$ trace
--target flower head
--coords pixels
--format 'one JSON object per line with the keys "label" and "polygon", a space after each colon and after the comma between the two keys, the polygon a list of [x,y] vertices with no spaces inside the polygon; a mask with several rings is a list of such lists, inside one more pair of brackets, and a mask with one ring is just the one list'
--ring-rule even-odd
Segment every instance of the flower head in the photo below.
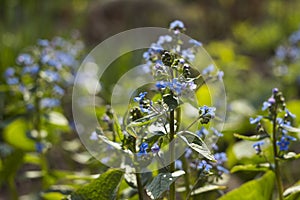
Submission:
{"label": "flower head", "polygon": [[264,143],[264,141],[259,141],[253,144],[253,148],[254,148],[257,154],[260,154],[262,150],[261,151],[261,147]]}

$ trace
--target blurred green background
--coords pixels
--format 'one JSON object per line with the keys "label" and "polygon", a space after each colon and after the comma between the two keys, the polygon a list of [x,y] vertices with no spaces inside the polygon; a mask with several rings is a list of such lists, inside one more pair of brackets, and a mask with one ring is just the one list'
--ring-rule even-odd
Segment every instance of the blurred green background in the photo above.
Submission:
{"label": "blurred green background", "polygon": [[[162,27],[167,27],[170,22],[176,19],[182,20],[186,24],[187,30],[186,34],[202,42],[205,48],[213,58],[219,68],[225,72],[224,81],[227,93],[228,107],[228,122],[225,127],[225,131],[232,132],[237,131],[249,134],[254,128],[248,125],[248,117],[256,112],[264,100],[269,96],[272,88],[277,87],[284,91],[293,111],[300,117],[299,109],[300,85],[299,60],[289,67],[290,73],[285,76],[274,75],[274,56],[278,46],[288,44],[288,36],[300,28],[300,0],[254,0],[250,1],[238,0],[200,0],[196,1],[188,0],[161,1],[157,0],[108,0],[104,1],[88,0],[46,1],[30,0],[26,1],[18,0],[0,0],[0,72],[3,73],[7,67],[15,65],[15,58],[26,48],[36,43],[37,39],[41,38],[50,39],[56,36],[69,37],[73,34],[80,34],[87,47],[86,53],[102,41],[115,34],[132,28],[149,26]],[[0,90],[0,121],[13,114],[5,112],[5,107],[11,100],[7,92]],[[222,148],[234,149],[232,135],[225,135],[225,141]],[[122,59],[122,69],[118,73],[126,70],[125,66],[132,66],[130,59]],[[26,194],[32,190],[29,185],[20,189],[20,194]],[[230,167],[237,163],[235,156],[229,154],[230,161],[228,165]],[[0,191],[0,199],[5,198],[7,188],[3,187]],[[112,85],[116,80],[108,78],[105,85]],[[83,169],[83,166],[73,165],[70,170]],[[239,178],[245,180],[253,177],[248,175],[244,175]],[[238,179],[237,183],[232,182],[232,188],[242,182]],[[4,84],[4,77],[0,76],[0,81]],[[75,134],[66,138],[76,138]],[[111,76],[118,77],[115,71]],[[0,141],[4,141],[1,134]],[[67,168],[63,165],[58,167]],[[89,168],[94,169],[92,164]],[[102,94],[104,99],[106,94]]]}

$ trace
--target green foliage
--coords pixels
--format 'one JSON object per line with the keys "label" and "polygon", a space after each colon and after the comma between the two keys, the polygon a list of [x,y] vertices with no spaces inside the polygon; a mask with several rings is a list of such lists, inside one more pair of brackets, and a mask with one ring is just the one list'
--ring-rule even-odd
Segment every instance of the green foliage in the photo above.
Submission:
{"label": "green foliage", "polygon": [[271,167],[269,163],[259,163],[261,164],[256,164],[255,166],[255,164],[239,165],[235,166],[231,169],[231,173],[234,173],[240,171],[266,171],[271,170]]}
{"label": "green foliage", "polygon": [[153,180],[146,188],[146,192],[148,196],[152,199],[156,199],[160,198],[163,193],[169,189],[170,185],[178,179],[181,175],[185,174],[185,172],[181,170],[182,171],[176,171],[172,173],[159,173]]}
{"label": "green foliage", "polygon": [[101,175],[96,179],[85,185],[81,187],[73,193],[72,193],[70,198],[73,200],[103,200],[116,199],[117,192],[121,179],[123,175],[123,172],[118,169],[111,169]]}
{"label": "green foliage", "polygon": [[275,177],[274,173],[272,171],[268,171],[270,172],[265,173],[261,178],[254,180],[248,182],[239,187],[240,188],[235,189],[218,199],[221,200],[236,200],[245,199],[249,200],[253,199],[260,200],[264,200],[271,199],[273,192]]}
{"label": "green foliage", "polygon": [[257,135],[249,136],[245,136],[240,134],[234,133],[234,136],[237,138],[249,141],[258,141],[266,138],[269,137],[269,134],[266,133]]}

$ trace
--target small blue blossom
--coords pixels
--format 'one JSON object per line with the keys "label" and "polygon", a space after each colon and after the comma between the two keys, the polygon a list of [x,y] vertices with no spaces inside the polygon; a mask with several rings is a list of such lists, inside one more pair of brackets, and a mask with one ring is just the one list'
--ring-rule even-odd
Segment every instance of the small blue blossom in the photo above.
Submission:
{"label": "small blue blossom", "polygon": [[56,57],[59,62],[63,65],[66,66],[70,66],[74,65],[75,61],[74,57],[71,55],[65,52],[59,51],[57,52],[56,53]]}
{"label": "small blue blossom", "polygon": [[144,142],[140,145],[140,153],[142,151],[146,151],[147,150],[149,146],[148,143]]}
{"label": "small blue blossom", "polygon": [[33,60],[30,54],[22,54],[18,56],[17,59],[17,63],[21,65],[31,65],[33,64]]}
{"label": "small blue blossom", "polygon": [[184,23],[183,22],[179,20],[176,20],[171,23],[170,24],[170,29],[174,30],[179,29],[185,29]]}
{"label": "small blue blossom", "polygon": [[191,148],[186,148],[185,155],[183,155],[187,158],[189,158],[191,156],[192,152],[193,152]]}
{"label": "small blue blossom", "polygon": [[202,75],[208,75],[212,72],[213,72],[215,68],[213,64],[210,65],[204,69],[203,68]]}
{"label": "small blue blossom", "polygon": [[222,81],[224,76],[224,72],[222,71],[218,71],[217,75],[217,79],[221,81]]}
{"label": "small blue blossom", "polygon": [[263,111],[267,110],[270,106],[271,107],[272,104],[268,102],[264,102],[263,104],[262,111]]}
{"label": "small blue blossom", "polygon": [[286,108],[285,111],[288,117],[290,117],[294,119],[296,118],[296,115],[292,113]]}
{"label": "small blue blossom", "polygon": [[23,74],[29,73],[29,74],[33,75],[38,73],[39,69],[40,69],[38,65],[33,65],[31,66],[25,66],[22,71]]}
{"label": "small blue blossom", "polygon": [[45,146],[44,145],[42,142],[36,142],[35,145],[36,152],[41,153],[42,153]]}
{"label": "small blue blossom", "polygon": [[38,41],[38,45],[42,46],[43,47],[49,46],[49,41],[45,39],[39,39]]}
{"label": "small blue blossom", "polygon": [[217,164],[221,165],[222,164],[227,161],[227,157],[226,153],[222,152],[220,153],[218,153],[214,154],[214,156],[217,162]]}
{"label": "small blue blossom", "polygon": [[182,169],[182,161],[180,160],[176,160],[175,163],[175,168],[178,169]]}
{"label": "small blue blossom", "polygon": [[196,133],[199,137],[203,138],[201,137],[204,137],[209,134],[209,132],[205,127],[201,127],[200,130],[199,129]]}
{"label": "small blue blossom", "polygon": [[160,149],[160,148],[156,142],[151,148],[152,153],[158,153]]}
{"label": "small blue blossom", "polygon": [[183,58],[186,59],[191,62],[192,61],[196,58],[195,57],[194,52],[190,49],[185,49],[184,51],[183,49],[181,53]]}
{"label": "small blue blossom", "polygon": [[147,92],[141,92],[138,97],[135,97],[134,100],[135,102],[139,102],[143,100],[144,100],[145,96],[146,96]]}
{"label": "small blue blossom", "polygon": [[216,135],[218,137],[223,137],[223,134],[216,129],[212,127],[211,130],[213,131],[214,135]]}
{"label": "small blue blossom", "polygon": [[94,131],[95,132],[92,132],[90,136],[90,140],[96,141],[100,138],[98,138],[98,134]]}
{"label": "small blue blossom", "polygon": [[290,143],[289,139],[287,137],[283,136],[282,136],[280,140],[275,143],[279,146],[280,151],[287,151],[289,147]]}
{"label": "small blue blossom", "polygon": [[158,45],[161,45],[167,42],[171,42],[172,41],[172,37],[168,35],[163,35],[165,36],[160,36],[157,42]]}
{"label": "small blue blossom", "polygon": [[164,89],[169,85],[167,83],[163,81],[160,81],[156,83],[156,87],[159,89]]}
{"label": "small blue blossom", "polygon": [[11,67],[10,67],[6,69],[5,73],[5,77],[10,77],[14,76],[15,72],[15,69]]}
{"label": "small blue blossom", "polygon": [[263,117],[261,116],[259,116],[255,118],[250,117],[250,124],[256,124],[260,122]]}
{"label": "small blue blossom", "polygon": [[208,164],[207,161],[203,160],[198,164],[197,168],[200,169],[204,170],[204,171],[208,172],[212,169],[212,165]]}
{"label": "small blue blossom", "polygon": [[198,47],[202,46],[202,43],[196,40],[192,39],[191,40],[190,38],[189,43],[194,45]]}
{"label": "small blue blossom", "polygon": [[41,100],[40,103],[41,108],[51,108],[56,107],[60,105],[60,101],[58,99],[52,98],[45,98]]}
{"label": "small blue blossom", "polygon": [[45,74],[45,78],[46,78],[51,82],[56,82],[60,80],[60,76],[57,72],[50,70],[46,70],[44,71],[43,72],[44,76]]}
{"label": "small blue blossom", "polygon": [[227,174],[229,174],[229,170],[228,170],[222,166],[218,165],[217,167],[217,171],[218,170],[220,175],[224,173]]}
{"label": "small blue blossom", "polygon": [[200,119],[201,123],[206,124],[212,119],[215,117],[215,112],[216,108],[214,107],[209,107],[205,105],[199,108]]}
{"label": "small blue blossom", "polygon": [[60,86],[56,85],[53,87],[54,92],[59,95],[63,96],[65,92],[64,89],[63,90]]}
{"label": "small blue blossom", "polygon": [[17,78],[7,78],[6,81],[8,85],[15,85],[19,83],[19,79]]}
{"label": "small blue blossom", "polygon": [[260,154],[262,150],[261,151],[261,146],[264,145],[264,141],[257,141],[259,142],[255,142],[252,146],[255,150],[257,154]]}

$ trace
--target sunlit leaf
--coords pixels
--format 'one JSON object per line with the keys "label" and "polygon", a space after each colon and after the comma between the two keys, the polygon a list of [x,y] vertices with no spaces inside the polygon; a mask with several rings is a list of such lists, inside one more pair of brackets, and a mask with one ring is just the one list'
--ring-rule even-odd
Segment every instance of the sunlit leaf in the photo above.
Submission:
{"label": "sunlit leaf", "polygon": [[217,200],[232,200],[251,199],[262,200],[271,199],[273,192],[274,185],[275,181],[275,174],[271,171],[267,171],[261,178],[247,182],[238,188],[231,191],[226,194]]}
{"label": "sunlit leaf", "polygon": [[262,164],[258,164],[254,165],[256,164],[239,165],[235,166],[231,169],[231,173],[234,173],[240,171],[267,171],[271,169],[271,167],[269,163],[260,163]]}
{"label": "sunlit leaf", "polygon": [[68,126],[69,123],[68,122],[67,118],[62,114],[58,112],[53,111],[51,112],[46,114],[45,116],[47,120],[47,122],[48,122],[55,125],[60,126]]}
{"label": "sunlit leaf", "polygon": [[215,185],[205,185],[205,186],[195,189],[191,194],[191,195],[195,195],[211,191],[218,190],[223,190],[227,188],[225,186]]}
{"label": "sunlit leaf", "polygon": [[67,196],[63,194],[58,192],[46,192],[48,193],[44,193],[41,195],[44,200],[56,200],[63,199]]}
{"label": "sunlit leaf", "polygon": [[250,136],[246,136],[235,133],[234,132],[234,136],[237,138],[250,141],[258,141],[269,137],[269,135],[267,133],[263,134],[256,135]]}
{"label": "sunlit leaf", "polygon": [[168,190],[171,184],[177,180],[177,178],[186,173],[182,170],[171,173],[159,173],[153,180],[146,188],[146,192],[148,196],[152,199],[156,199],[160,198],[163,193]]}
{"label": "sunlit leaf", "polygon": [[71,194],[70,198],[73,200],[95,200],[95,199],[99,200],[116,199],[118,187],[120,183],[121,179],[123,175],[123,172],[117,169],[111,169],[101,175],[96,179],[85,185],[84,185],[77,190]]}

